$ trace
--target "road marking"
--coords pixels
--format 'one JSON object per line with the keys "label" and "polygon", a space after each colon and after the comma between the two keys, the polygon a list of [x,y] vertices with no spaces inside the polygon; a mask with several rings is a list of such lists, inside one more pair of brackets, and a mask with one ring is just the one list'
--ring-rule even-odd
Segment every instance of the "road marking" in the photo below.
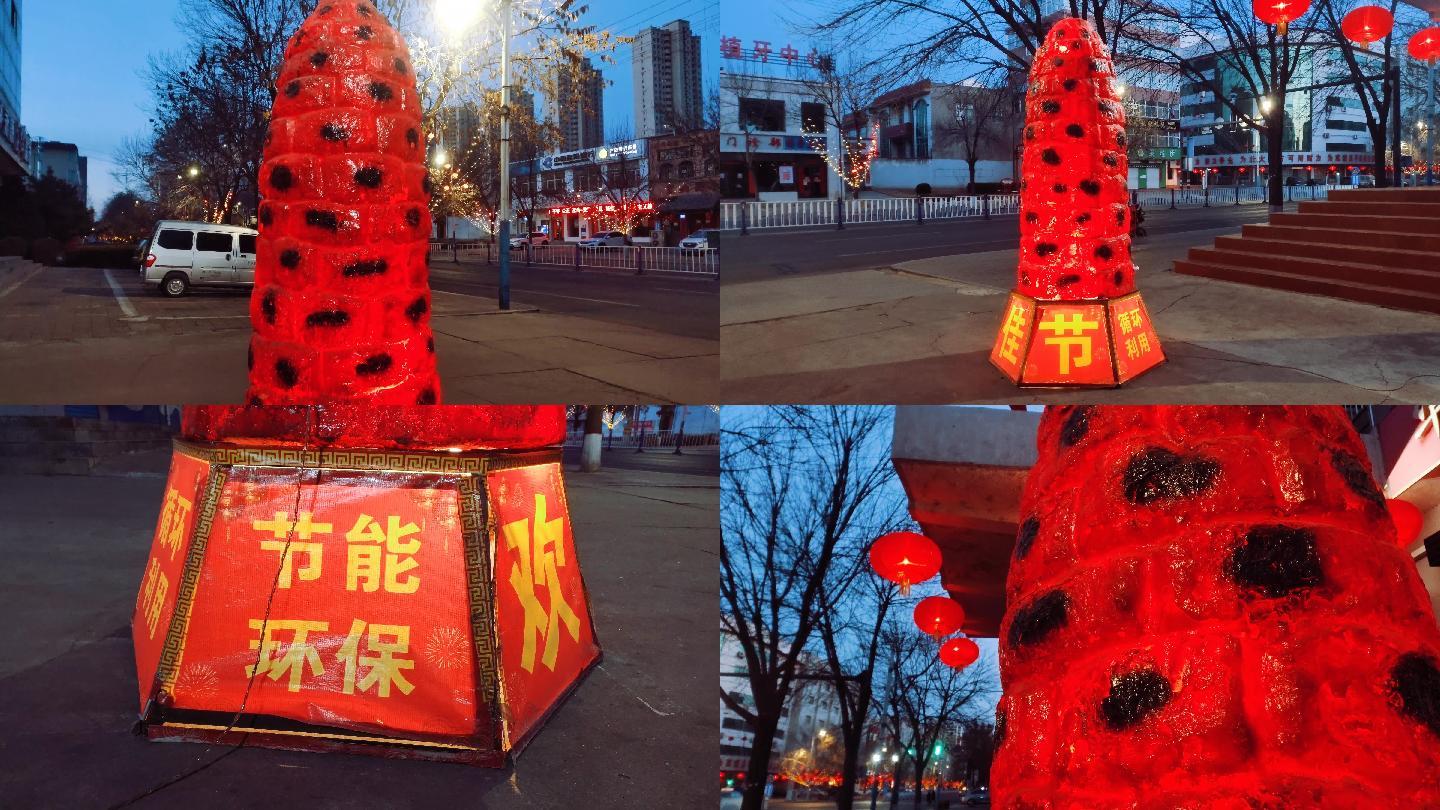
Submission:
{"label": "road marking", "polygon": [[131,303],[123,290],[112,274],[111,270],[105,269],[103,273],[119,305],[127,320],[138,321],[144,321],[149,319],[140,315]]}
{"label": "road marking", "polygon": [[27,273],[22,273],[20,278],[17,279],[0,291],[0,298],[4,297],[22,285],[43,270],[44,266],[36,266]]}

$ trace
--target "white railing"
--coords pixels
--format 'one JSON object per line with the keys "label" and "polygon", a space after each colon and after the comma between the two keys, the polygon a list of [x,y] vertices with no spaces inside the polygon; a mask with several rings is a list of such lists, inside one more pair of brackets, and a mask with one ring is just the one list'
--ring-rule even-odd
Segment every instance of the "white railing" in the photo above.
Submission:
{"label": "white railing", "polygon": [[[643,448],[674,448],[678,440],[681,447],[699,447],[716,446],[720,443],[718,433],[682,433],[675,431],[647,431],[643,432],[631,430],[620,434],[607,433],[602,437],[603,446],[608,447],[633,449],[640,443],[643,434]],[[583,431],[567,429],[564,445],[572,447],[581,446],[584,435]]]}
{"label": "white railing", "polygon": [[[906,197],[884,197],[837,200],[757,201],[721,202],[721,228],[731,230],[756,230],[813,226],[837,226],[837,217],[843,217],[843,223],[917,222],[934,219],[969,218],[1019,214],[1019,194]],[[1268,193],[1264,186],[1243,185],[1203,187],[1193,186],[1165,189],[1131,190],[1132,199],[1147,209],[1208,207],[1264,203]],[[1325,185],[1295,185],[1285,187],[1286,201],[1324,200],[1329,194]]]}
{"label": "white railing", "polygon": [[839,216],[845,224],[914,221],[921,219],[978,217],[1018,213],[1018,194],[997,194],[932,197],[869,197],[857,199],[817,199],[786,201],[765,201],[721,202],[721,229],[760,229],[836,225]]}
{"label": "white railing", "polygon": [[[654,272],[684,274],[698,276],[719,276],[719,251],[709,248],[690,250],[674,247],[626,246],[609,246],[586,248],[570,243],[552,243],[540,245],[528,245],[510,249],[511,267],[538,266],[560,266],[584,269],[626,270],[639,274]],[[490,264],[498,263],[499,244],[488,241],[462,241],[458,242],[431,242],[431,251],[436,257],[455,260],[480,261]]]}

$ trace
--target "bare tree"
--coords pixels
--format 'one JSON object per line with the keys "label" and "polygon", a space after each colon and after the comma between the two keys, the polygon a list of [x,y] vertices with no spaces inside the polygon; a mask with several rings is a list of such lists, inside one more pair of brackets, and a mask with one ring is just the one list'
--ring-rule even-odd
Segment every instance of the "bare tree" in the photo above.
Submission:
{"label": "bare tree", "polygon": [[[827,54],[820,57],[817,75],[805,81],[806,88],[823,105],[823,117],[817,122],[801,122],[807,132],[814,135],[810,140],[812,148],[822,155],[850,193],[856,197],[869,179],[871,161],[874,156],[872,139],[867,135],[851,136],[848,124],[862,115],[883,86],[882,74],[858,64],[846,55]],[[830,146],[829,133],[833,130],[837,135],[835,147]]]}
{"label": "bare tree", "polygon": [[1018,116],[1023,118],[1023,97],[1002,76],[996,81],[951,86],[948,90],[953,116],[947,120],[933,122],[937,145],[947,143],[960,148],[968,168],[968,193],[975,193],[976,167],[983,152],[1007,141]]}
{"label": "bare tree", "polygon": [[727,410],[722,465],[721,626],[739,642],[754,706],[748,706],[722,690],[721,700],[752,726],[753,736],[742,810],[759,810],[763,804],[766,775],[779,721],[802,669],[802,660],[826,611],[821,595],[838,592],[846,572],[857,576],[859,568],[845,561],[870,542],[875,528],[888,524],[889,498],[881,497],[895,475],[888,456],[889,409],[877,407],[779,407]]}

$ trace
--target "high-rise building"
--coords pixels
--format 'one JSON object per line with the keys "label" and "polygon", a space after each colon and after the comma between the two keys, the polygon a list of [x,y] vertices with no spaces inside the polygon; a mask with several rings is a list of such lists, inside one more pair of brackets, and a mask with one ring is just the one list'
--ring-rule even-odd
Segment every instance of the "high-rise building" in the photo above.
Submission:
{"label": "high-rise building", "polygon": [[632,61],[634,96],[635,135],[642,138],[700,128],[703,116],[703,101],[701,88],[700,37],[692,33],[688,21],[675,20],[661,27],[654,27],[638,32],[632,45]]}
{"label": "high-rise building", "polygon": [[603,78],[587,57],[577,67],[564,66],[558,67],[550,96],[547,100],[547,116],[558,128],[560,134],[559,151],[573,151],[603,146]]}
{"label": "high-rise building", "polygon": [[77,144],[47,141],[37,139],[33,145],[33,159],[31,167],[31,175],[37,179],[50,175],[75,187],[81,201],[88,204],[88,159],[80,154]]}
{"label": "high-rise building", "polygon": [[21,10],[19,0],[0,0],[0,175],[28,174],[30,161],[30,140],[20,122],[21,106]]}

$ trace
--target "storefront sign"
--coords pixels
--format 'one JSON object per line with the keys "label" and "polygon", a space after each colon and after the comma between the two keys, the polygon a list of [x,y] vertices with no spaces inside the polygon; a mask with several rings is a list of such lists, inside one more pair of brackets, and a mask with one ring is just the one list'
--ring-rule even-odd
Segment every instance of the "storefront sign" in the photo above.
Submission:
{"label": "storefront sign", "polygon": [[790,165],[784,165],[779,167],[779,182],[783,184],[794,184],[794,167]]}
{"label": "storefront sign", "polygon": [[589,216],[599,214],[610,214],[627,212],[642,213],[648,213],[654,211],[654,203],[650,201],[638,201],[627,204],[594,204],[551,207],[547,209],[550,215],[574,215]]}
{"label": "storefront sign", "polygon": [[[1369,153],[1355,152],[1325,154],[1314,152],[1283,152],[1282,157],[1283,165],[1327,165],[1333,162],[1342,162],[1348,164],[1364,164],[1373,162],[1373,155]],[[1256,152],[1254,153],[1238,153],[1215,155],[1198,155],[1193,158],[1193,165],[1198,168],[1236,166],[1254,166],[1268,164],[1268,154]]]}
{"label": "storefront sign", "polygon": [[720,40],[721,57],[726,59],[767,63],[772,61],[792,65],[803,63],[813,67],[820,67],[823,58],[813,49],[807,54],[803,55],[789,43],[777,48],[768,40],[753,40],[748,49],[739,37],[721,35]]}
{"label": "storefront sign", "polygon": [[823,151],[829,142],[827,136],[813,135],[804,136],[776,134],[761,134],[723,133],[722,138],[722,152],[808,152]]}

